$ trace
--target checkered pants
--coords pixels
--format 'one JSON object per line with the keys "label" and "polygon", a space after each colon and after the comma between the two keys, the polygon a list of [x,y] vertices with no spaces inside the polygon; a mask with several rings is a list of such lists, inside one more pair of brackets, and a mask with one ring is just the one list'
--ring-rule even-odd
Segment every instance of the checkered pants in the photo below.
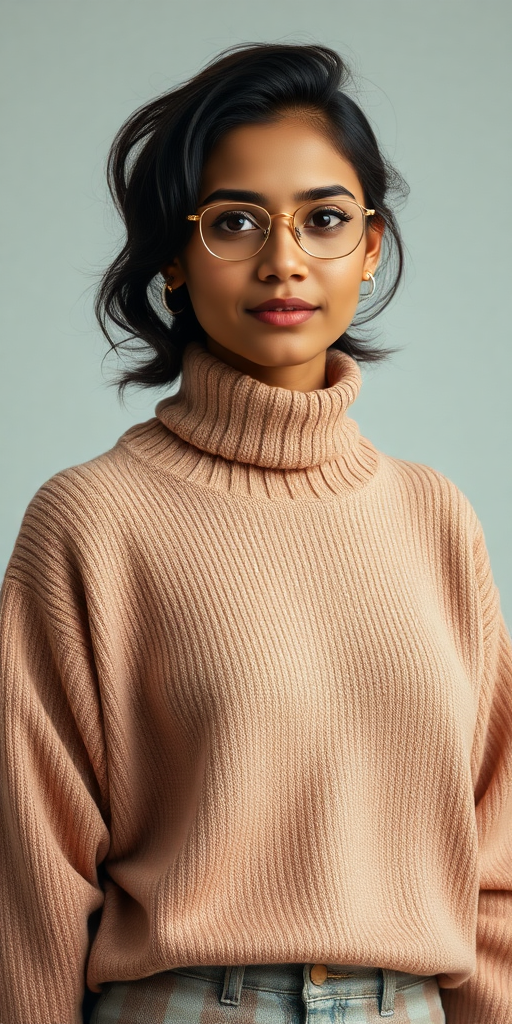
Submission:
{"label": "checkered pants", "polygon": [[339,1024],[378,1024],[384,1018],[392,1018],[392,1024],[444,1024],[445,1019],[436,978],[385,970],[338,965],[302,964],[230,966],[182,967],[136,981],[108,983],[92,1013],[91,1024]]}

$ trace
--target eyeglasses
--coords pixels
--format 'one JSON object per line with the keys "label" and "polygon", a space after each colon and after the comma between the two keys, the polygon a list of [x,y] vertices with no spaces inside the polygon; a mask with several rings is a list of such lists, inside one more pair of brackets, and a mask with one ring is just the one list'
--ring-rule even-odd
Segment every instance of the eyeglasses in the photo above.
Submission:
{"label": "eyeglasses", "polygon": [[347,256],[357,248],[363,236],[367,218],[375,215],[375,210],[367,209],[352,201],[344,198],[333,201],[309,202],[296,209],[294,213],[277,213],[272,215],[263,207],[253,204],[218,203],[207,207],[199,214],[188,215],[187,220],[198,222],[202,241],[211,254],[223,260],[234,261],[246,260],[254,256],[262,249],[269,237],[274,219],[278,217],[285,217],[299,246],[309,255],[322,259],[337,259]]}

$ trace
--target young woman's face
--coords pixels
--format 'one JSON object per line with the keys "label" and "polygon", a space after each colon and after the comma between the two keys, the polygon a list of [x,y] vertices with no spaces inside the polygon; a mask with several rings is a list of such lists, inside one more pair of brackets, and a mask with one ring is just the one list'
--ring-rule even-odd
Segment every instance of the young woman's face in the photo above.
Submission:
{"label": "young woman's face", "polygon": [[[325,351],[348,328],[356,311],[361,283],[368,271],[375,272],[380,252],[381,228],[371,220],[358,246],[349,255],[334,259],[320,259],[305,252],[296,241],[290,221],[280,217],[273,220],[271,232],[261,251],[236,263],[215,257],[203,244],[198,227],[179,260],[162,269],[175,288],[186,283],[195,314],[206,333],[208,350],[228,363],[266,383],[307,391],[325,386]],[[301,204],[301,195],[313,189],[335,186],[345,188],[361,206],[365,205],[363,190],[353,166],[338,153],[318,128],[291,115],[269,125],[247,125],[234,130],[223,137],[205,165],[200,196],[199,213],[204,203],[220,201],[212,194],[221,189],[223,201],[233,190],[236,209],[243,209],[240,192],[256,193],[262,198],[252,198],[271,213],[293,213]],[[266,301],[295,298],[313,306],[306,319],[291,314],[269,317],[259,316],[253,311]]]}

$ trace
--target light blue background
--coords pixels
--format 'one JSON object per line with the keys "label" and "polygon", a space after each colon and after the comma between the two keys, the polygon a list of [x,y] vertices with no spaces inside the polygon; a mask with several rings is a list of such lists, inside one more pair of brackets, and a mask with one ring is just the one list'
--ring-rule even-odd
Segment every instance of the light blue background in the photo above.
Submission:
{"label": "light blue background", "polygon": [[115,253],[122,233],[105,195],[104,166],[109,144],[122,121],[136,106],[195,73],[206,60],[231,43],[254,41],[322,42],[337,48],[355,67],[358,97],[387,151],[408,179],[412,194],[400,218],[409,252],[406,286],[381,322],[381,341],[404,348],[385,365],[365,371],[362,392],[352,411],[362,431],[384,452],[437,467],[466,492],[482,522],[508,625],[512,624],[512,559],[509,537],[512,505],[510,457],[512,439],[510,294],[512,290],[510,252],[512,5],[507,2],[366,0],[356,3],[337,0],[261,0],[257,1],[94,0],[57,2],[2,3],[1,75],[3,80],[1,213],[2,479],[4,483],[0,568],[3,573],[28,501],[43,481],[61,468],[82,462],[109,448],[131,423],[150,417],[161,392],[130,392],[124,410],[107,382],[115,364],[102,339],[92,314],[92,290],[97,274]]}

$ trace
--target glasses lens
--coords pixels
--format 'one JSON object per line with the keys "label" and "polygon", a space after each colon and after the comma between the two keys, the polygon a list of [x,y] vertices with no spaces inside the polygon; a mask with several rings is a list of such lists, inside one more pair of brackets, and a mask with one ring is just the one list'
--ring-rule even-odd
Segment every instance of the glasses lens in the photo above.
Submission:
{"label": "glasses lens", "polygon": [[355,249],[361,240],[364,230],[364,216],[360,208],[355,202],[337,199],[333,202],[325,201],[306,204],[297,211],[295,217],[295,231],[302,246],[309,254],[322,258],[339,258],[347,255]]}
{"label": "glasses lens", "polygon": [[257,253],[266,240],[270,226],[269,214],[262,207],[251,205],[236,206],[228,204],[219,204],[204,211],[201,222],[201,231],[204,243],[213,254],[225,260],[240,260],[249,258]]}

